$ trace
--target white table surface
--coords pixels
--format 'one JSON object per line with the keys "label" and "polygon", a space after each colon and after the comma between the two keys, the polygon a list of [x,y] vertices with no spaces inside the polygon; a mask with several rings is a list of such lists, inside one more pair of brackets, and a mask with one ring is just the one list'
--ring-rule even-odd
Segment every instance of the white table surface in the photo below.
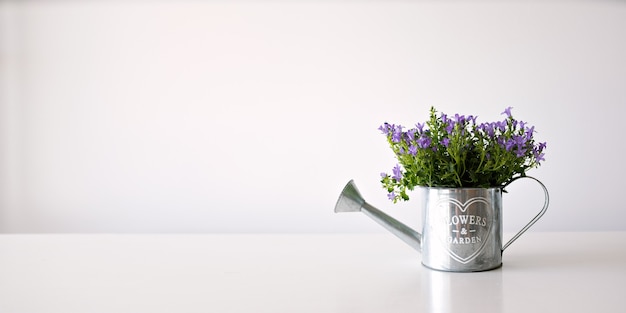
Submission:
{"label": "white table surface", "polygon": [[626,312],[626,232],[599,233],[530,233],[524,235],[504,252],[504,267],[492,271],[477,273],[450,273],[434,271],[421,266],[419,254],[390,234],[308,235],[79,235],[0,235],[0,313],[43,312],[314,312]]}

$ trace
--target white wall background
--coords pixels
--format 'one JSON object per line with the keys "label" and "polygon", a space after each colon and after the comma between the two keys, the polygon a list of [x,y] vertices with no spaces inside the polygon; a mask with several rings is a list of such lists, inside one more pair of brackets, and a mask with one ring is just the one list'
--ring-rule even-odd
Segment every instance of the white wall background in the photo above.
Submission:
{"label": "white wall background", "polygon": [[[386,121],[411,125],[426,119],[430,105],[448,113],[478,114],[481,121],[500,120],[503,108],[513,106],[513,115],[536,126],[538,140],[548,142],[545,165],[528,173],[546,183],[552,196],[549,212],[532,230],[553,231],[626,230],[626,208],[622,199],[625,173],[622,140],[626,110],[626,2],[613,1],[443,1],[129,1],[3,1],[0,5],[0,232],[334,232],[379,231],[379,226],[362,215],[332,213],[335,201],[344,184],[353,177],[369,202],[415,226],[419,221],[416,203],[392,205],[379,185],[379,172],[390,170],[396,162],[376,127]],[[522,226],[541,206],[541,190],[531,182],[519,183],[504,198],[507,230]]]}

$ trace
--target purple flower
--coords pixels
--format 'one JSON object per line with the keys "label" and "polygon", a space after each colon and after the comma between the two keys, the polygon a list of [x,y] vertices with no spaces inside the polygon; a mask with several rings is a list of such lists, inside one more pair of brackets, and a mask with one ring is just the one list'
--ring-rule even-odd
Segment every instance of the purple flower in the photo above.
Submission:
{"label": "purple flower", "polygon": [[441,116],[441,120],[444,124],[445,123],[449,122],[447,115],[447,114],[442,113]]}
{"label": "purple flower", "polygon": [[404,138],[407,145],[411,145],[411,142],[415,139],[415,135],[417,131],[416,129],[410,129],[404,134]]}
{"label": "purple flower", "polygon": [[546,142],[542,142],[544,143],[539,143],[539,150],[541,151],[546,148],[547,144]]}
{"label": "purple flower", "polygon": [[505,142],[506,142],[503,136],[498,136],[496,139],[497,144],[502,147],[504,148],[505,146]]}
{"label": "purple flower", "polygon": [[388,135],[391,130],[392,130],[394,126],[389,124],[389,123],[386,122],[378,128],[383,134]]}
{"label": "purple flower", "polygon": [[410,154],[414,156],[417,154],[417,146],[415,145],[410,145],[408,152]]}
{"label": "purple flower", "polygon": [[499,129],[501,132],[505,132],[506,131],[506,127],[507,125],[506,121],[500,121],[495,123],[495,127]]}
{"label": "purple flower", "polygon": [[454,129],[455,125],[454,121],[449,121],[449,122],[446,127],[446,131],[448,134],[452,134],[452,133]]}
{"label": "purple flower", "polygon": [[534,126],[533,126],[529,128],[528,128],[525,133],[527,141],[531,139],[534,132]]}
{"label": "purple flower", "polygon": [[384,178],[388,176],[387,173],[383,172],[381,172],[380,175],[383,179]]}
{"label": "purple flower", "polygon": [[512,139],[510,139],[505,142],[504,146],[507,151],[511,151],[513,147],[516,144],[514,140]]}
{"label": "purple flower", "polygon": [[485,123],[483,123],[478,126],[478,129],[484,132],[491,138],[493,138],[495,135],[494,125],[490,123],[489,124]]}
{"label": "purple flower", "polygon": [[538,164],[542,161],[545,161],[544,155],[546,154],[543,153],[541,153],[537,155],[536,154],[535,159]]}
{"label": "purple flower", "polygon": [[417,141],[418,147],[421,148],[425,148],[429,147],[431,143],[431,139],[430,138],[426,136],[421,136]]}
{"label": "purple flower", "polygon": [[541,152],[546,148],[546,144],[544,141],[543,143],[539,143],[539,145],[533,149],[533,154],[536,162],[539,164],[540,162],[545,160],[544,155],[545,157],[545,154]]}
{"label": "purple flower", "polygon": [[461,124],[465,121],[465,117],[461,115],[457,114],[455,114],[454,119],[455,123],[459,123]]}
{"label": "purple flower", "polygon": [[422,123],[418,123],[417,122],[416,127],[420,134],[424,131],[423,130],[424,124]]}
{"label": "purple flower", "polygon": [[397,164],[393,169],[393,174],[392,178],[398,182],[400,182],[402,178],[402,171],[399,165]]}
{"label": "purple flower", "polygon": [[413,140],[415,138],[415,134],[417,131],[417,129],[412,129],[408,131],[407,130],[407,135],[409,140]]}
{"label": "purple flower", "polygon": [[393,125],[395,126],[392,126],[393,130],[392,137],[392,142],[397,143],[398,143],[401,141],[402,137],[402,126],[398,125],[398,126]]}
{"label": "purple flower", "polygon": [[508,107],[500,114],[506,114],[509,119],[512,116],[511,111],[512,107]]}
{"label": "purple flower", "polygon": [[440,142],[444,147],[448,147],[450,142],[450,139],[448,138],[443,138]]}
{"label": "purple flower", "polygon": [[388,194],[388,199],[391,200],[392,200],[396,197],[395,192],[392,192]]}

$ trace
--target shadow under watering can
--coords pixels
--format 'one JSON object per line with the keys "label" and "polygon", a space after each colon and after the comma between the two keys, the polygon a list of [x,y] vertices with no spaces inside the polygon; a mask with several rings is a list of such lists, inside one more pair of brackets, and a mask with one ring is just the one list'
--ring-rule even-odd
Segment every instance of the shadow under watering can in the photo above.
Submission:
{"label": "shadow under watering can", "polygon": [[[514,179],[505,186],[490,188],[462,188],[418,187],[416,190],[420,199],[423,225],[420,233],[414,230],[371,205],[365,201],[352,180],[345,186],[335,206],[335,212],[362,212],[371,218],[422,254],[422,265],[437,270],[455,272],[470,272],[491,270],[502,266],[502,252],[543,216],[549,206],[549,194],[545,185],[533,177],[525,176]],[[503,244],[502,217],[502,195],[505,187],[519,178],[527,178],[536,181],[543,188],[545,200],[542,209],[532,220],[507,242]]]}

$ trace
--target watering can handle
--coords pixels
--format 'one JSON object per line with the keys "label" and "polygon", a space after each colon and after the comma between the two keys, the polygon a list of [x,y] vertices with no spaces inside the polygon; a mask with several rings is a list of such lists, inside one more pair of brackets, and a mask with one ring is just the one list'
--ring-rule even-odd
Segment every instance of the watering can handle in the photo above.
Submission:
{"label": "watering can handle", "polygon": [[525,226],[514,236],[503,246],[502,251],[503,251],[512,243],[517,239],[525,232],[543,216],[547,210],[549,203],[549,196],[548,191],[544,184],[537,179],[533,177],[527,176],[521,176],[512,180],[503,187],[503,189],[514,181],[521,178],[528,178],[533,180],[540,184],[544,191],[545,201],[543,207],[539,213]]}

